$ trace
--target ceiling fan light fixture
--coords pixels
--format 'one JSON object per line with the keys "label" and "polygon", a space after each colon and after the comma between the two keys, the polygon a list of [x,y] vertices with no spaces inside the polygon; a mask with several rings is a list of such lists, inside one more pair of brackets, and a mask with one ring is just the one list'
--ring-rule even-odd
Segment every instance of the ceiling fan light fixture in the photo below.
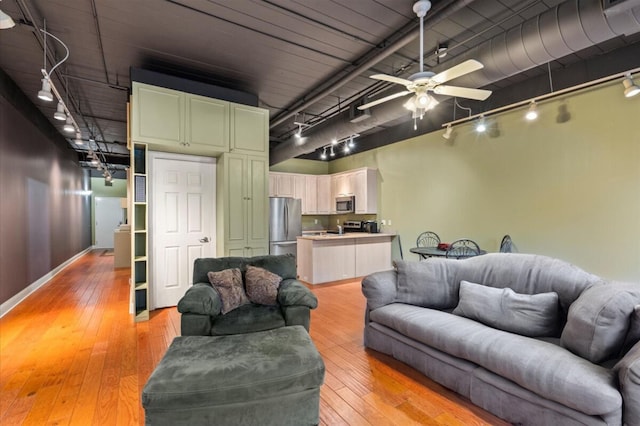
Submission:
{"label": "ceiling fan light fixture", "polygon": [[525,118],[530,121],[532,121],[538,118],[538,116],[537,105],[535,101],[532,101],[525,115]]}
{"label": "ceiling fan light fixture", "polygon": [[42,87],[40,91],[38,93],[38,98],[49,102],[53,100],[53,95],[51,92],[51,88],[49,80],[46,78],[44,78],[40,81],[42,81]]}
{"label": "ceiling fan light fixture", "polygon": [[478,133],[482,133],[486,131],[487,129],[486,121],[485,120],[484,116],[480,116],[477,123],[475,127],[475,129]]}
{"label": "ceiling fan light fixture", "polygon": [[445,131],[443,135],[443,138],[447,139],[447,140],[451,138],[453,130],[452,125],[450,124],[448,124]]}
{"label": "ceiling fan light fixture", "polygon": [[640,87],[634,83],[634,82],[630,74],[627,74],[623,80],[623,84],[625,88],[624,92],[624,96],[628,98],[638,95],[640,92]]}
{"label": "ceiling fan light fixture", "polygon": [[65,121],[67,117],[63,103],[60,100],[57,105],[57,109],[55,113],[54,114],[54,119],[62,121]]}

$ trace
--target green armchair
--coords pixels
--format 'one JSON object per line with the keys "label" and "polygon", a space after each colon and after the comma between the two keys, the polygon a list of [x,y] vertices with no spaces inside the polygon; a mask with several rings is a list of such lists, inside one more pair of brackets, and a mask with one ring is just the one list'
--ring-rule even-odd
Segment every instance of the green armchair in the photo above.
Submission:
{"label": "green armchair", "polygon": [[[240,257],[202,258],[196,259],[194,263],[193,284],[176,306],[181,314],[181,332],[182,336],[197,335],[203,336],[241,334],[267,330],[294,325],[303,325],[309,332],[310,318],[310,310],[317,308],[317,298],[310,290],[297,280],[295,257],[289,255],[275,255],[257,256],[248,258]],[[207,273],[211,271],[216,272],[231,268],[239,268],[244,276],[248,265],[259,267],[278,275],[282,278],[278,291],[276,306],[248,303],[222,315],[221,310],[222,304],[218,293],[209,282]]]}

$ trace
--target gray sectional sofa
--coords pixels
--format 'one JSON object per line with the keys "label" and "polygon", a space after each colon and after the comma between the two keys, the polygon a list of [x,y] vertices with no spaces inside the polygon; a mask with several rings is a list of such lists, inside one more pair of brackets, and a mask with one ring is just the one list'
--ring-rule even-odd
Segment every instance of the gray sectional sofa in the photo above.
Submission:
{"label": "gray sectional sofa", "polygon": [[362,282],[362,289],[367,301],[364,340],[366,347],[385,353],[415,368],[435,381],[470,399],[473,403],[512,423],[527,425],[640,425],[640,284],[609,282],[560,260],[536,255],[496,253],[463,260],[431,258],[421,262],[397,261],[395,270],[368,275]]}

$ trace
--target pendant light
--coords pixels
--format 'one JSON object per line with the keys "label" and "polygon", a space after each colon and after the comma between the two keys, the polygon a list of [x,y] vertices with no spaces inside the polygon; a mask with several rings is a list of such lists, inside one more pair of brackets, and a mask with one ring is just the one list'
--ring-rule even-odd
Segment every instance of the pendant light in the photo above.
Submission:
{"label": "pendant light", "polygon": [[63,126],[63,130],[70,133],[75,131],[76,130],[74,125],[70,116],[67,116],[65,125]]}
{"label": "pendant light", "polygon": [[537,105],[535,101],[536,100],[532,101],[531,100],[530,106],[525,115],[525,118],[530,121],[532,121],[538,118]]}
{"label": "pendant light", "polygon": [[54,119],[62,121],[65,121],[67,117],[63,103],[60,101],[58,101],[56,113],[55,111],[54,115]]}
{"label": "pendant light", "polygon": [[48,78],[44,78],[40,81],[42,82],[42,87],[40,91],[38,93],[38,98],[49,102],[53,100],[53,95],[51,92],[51,88],[50,83]]}
{"label": "pendant light", "polygon": [[625,88],[624,93],[625,97],[629,98],[634,96],[640,93],[640,87],[635,84],[632,78],[630,73],[627,73],[623,81],[623,84]]}

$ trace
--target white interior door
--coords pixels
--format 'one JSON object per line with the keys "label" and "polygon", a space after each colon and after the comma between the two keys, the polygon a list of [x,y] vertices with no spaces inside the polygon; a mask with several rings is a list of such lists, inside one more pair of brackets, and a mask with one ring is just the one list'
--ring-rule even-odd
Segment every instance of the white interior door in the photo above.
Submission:
{"label": "white interior door", "polygon": [[152,272],[151,293],[153,309],[175,305],[192,284],[193,264],[197,257],[215,257],[215,159],[171,155],[181,159],[152,157],[151,180],[152,188],[151,209],[152,215],[151,232]]}
{"label": "white interior door", "polygon": [[95,197],[94,224],[95,242],[94,246],[97,248],[114,248],[114,232],[122,222],[123,214],[122,208],[120,204],[120,198],[112,197]]}

